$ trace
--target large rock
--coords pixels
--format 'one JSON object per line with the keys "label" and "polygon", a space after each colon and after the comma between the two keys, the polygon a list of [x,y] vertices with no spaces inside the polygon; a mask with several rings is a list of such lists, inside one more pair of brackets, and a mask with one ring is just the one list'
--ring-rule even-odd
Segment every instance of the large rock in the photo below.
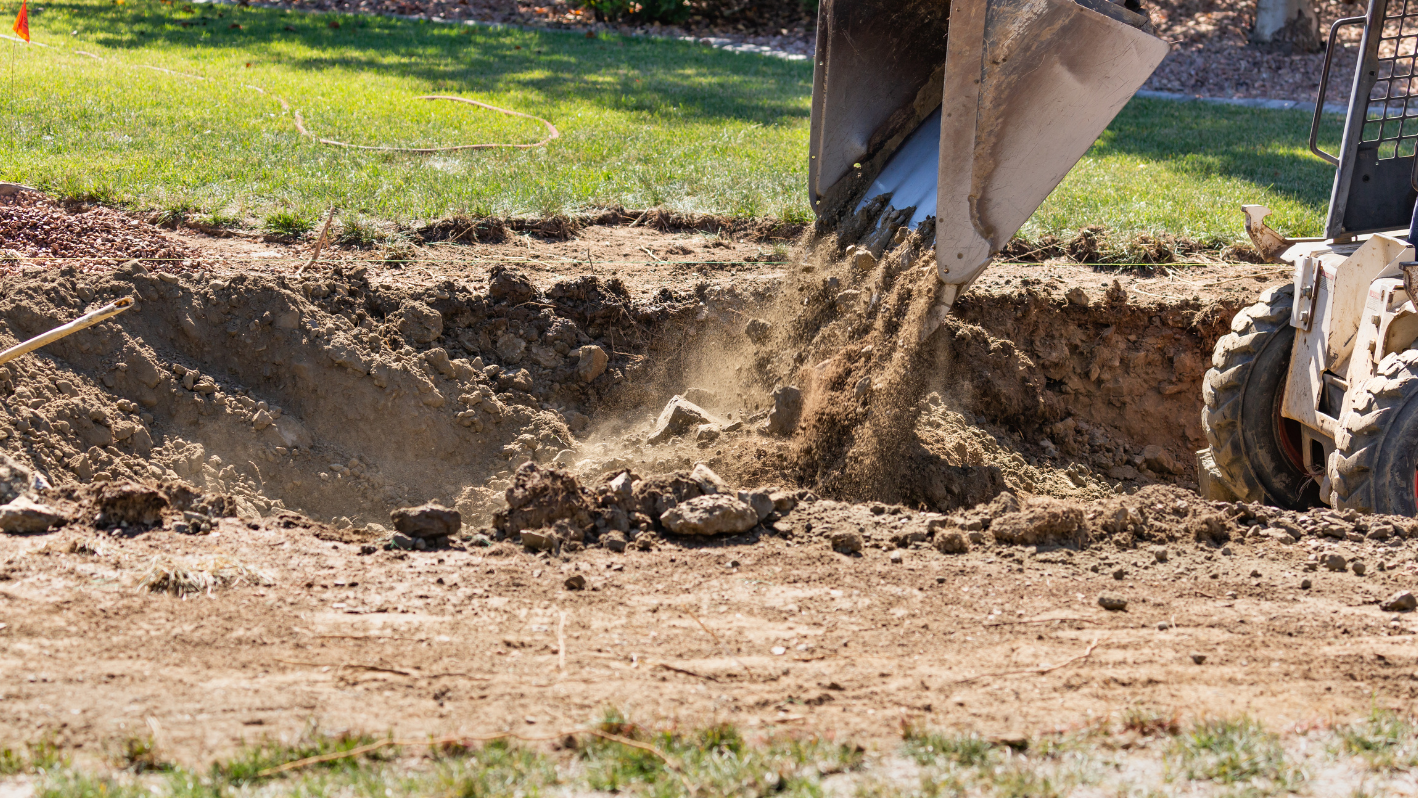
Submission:
{"label": "large rock", "polygon": [[1414,594],[1408,591],[1399,591],[1383,602],[1380,606],[1381,610],[1385,612],[1408,612],[1418,608],[1418,598],[1415,598]]}
{"label": "large rock", "polygon": [[666,511],[660,518],[665,527],[676,534],[703,536],[743,533],[758,524],[758,514],[751,506],[729,495],[713,494],[687,500]]}
{"label": "large rock", "polygon": [[1023,545],[1057,544],[1076,541],[1082,536],[1084,528],[1084,517],[1082,509],[1059,500],[1047,497],[1036,497],[1025,502],[1017,512],[1006,513],[993,519],[990,528],[998,542],[1006,544]]}
{"label": "large rock", "polygon": [[6,454],[0,453],[0,502],[8,502],[23,494],[30,486],[33,476],[30,470]]}
{"label": "large rock", "polygon": [[720,420],[710,414],[702,408],[681,396],[676,395],[663,409],[648,439],[649,443],[661,443],[694,430],[704,424],[719,424]]}
{"label": "large rock", "polygon": [[394,528],[399,532],[414,538],[451,537],[461,531],[462,521],[460,512],[432,502],[414,507],[399,508],[391,511],[390,515]]}
{"label": "large rock", "polygon": [[802,395],[799,389],[793,386],[785,386],[774,391],[772,395],[774,406],[768,417],[768,431],[773,434],[788,435],[795,431],[800,420],[803,406]]}
{"label": "large rock", "polygon": [[45,532],[64,521],[64,516],[56,510],[22,495],[0,507],[0,531],[9,534],[32,534]]}
{"label": "large rock", "polygon": [[97,487],[94,503],[99,511],[97,525],[103,527],[120,525],[153,526],[162,523],[162,514],[170,505],[169,499],[165,493],[152,486],[129,482],[103,483]]}

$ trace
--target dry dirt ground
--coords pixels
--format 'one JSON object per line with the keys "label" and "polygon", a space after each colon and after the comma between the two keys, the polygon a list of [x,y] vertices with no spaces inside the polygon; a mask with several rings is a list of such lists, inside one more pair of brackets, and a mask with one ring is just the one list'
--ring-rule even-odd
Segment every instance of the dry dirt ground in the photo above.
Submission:
{"label": "dry dirt ground", "polygon": [[[538,229],[481,221],[429,231],[417,247],[329,250],[309,266],[310,247],[160,229],[103,209],[66,209],[38,200],[0,207],[0,344],[21,340],[115,297],[135,298],[136,309],[8,365],[0,383],[1,499],[27,491],[59,516],[50,533],[0,536],[0,746],[50,737],[82,754],[150,728],[169,757],[197,764],[250,740],[322,727],[418,735],[579,727],[612,706],[640,720],[734,724],[859,740],[897,739],[905,722],[1006,736],[1076,728],[1136,706],[1184,717],[1249,713],[1278,728],[1348,719],[1379,706],[1409,709],[1418,686],[1412,615],[1381,611],[1379,602],[1413,584],[1418,527],[1408,521],[1203,502],[1195,492],[1201,377],[1232,314],[1285,275],[1271,267],[1223,262],[1120,273],[1060,261],[996,266],[930,339],[915,336],[929,299],[929,242],[909,239],[867,261],[770,230],[719,230],[710,220],[656,219]],[[747,532],[709,537],[675,535],[656,514],[708,491],[760,491],[773,500]],[[418,551],[388,547],[391,509],[433,500],[461,510],[463,532]],[[676,394],[701,403],[708,427],[656,442],[656,416]],[[799,388],[802,414],[789,433],[774,422],[784,386]]]}

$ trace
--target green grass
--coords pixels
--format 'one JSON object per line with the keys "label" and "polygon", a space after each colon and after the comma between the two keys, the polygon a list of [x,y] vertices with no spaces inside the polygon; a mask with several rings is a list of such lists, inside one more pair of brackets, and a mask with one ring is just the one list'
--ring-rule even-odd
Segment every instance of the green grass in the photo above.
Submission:
{"label": "green grass", "polygon": [[[347,216],[401,223],[449,215],[552,215],[596,205],[663,206],[684,211],[807,220],[806,173],[811,64],[722,52],[681,42],[556,32],[530,32],[357,16],[332,16],[154,0],[60,0],[37,7],[30,22],[40,49],[0,40],[0,180],[19,181],[60,195],[198,217],[213,226],[252,221],[282,236],[308,231],[333,205]],[[1084,225],[1101,224],[1122,240],[1147,232],[1222,243],[1244,239],[1238,206],[1245,201],[1268,204],[1277,227],[1294,235],[1318,233],[1332,171],[1305,150],[1307,114],[1135,99],[1022,231],[1025,236],[1070,235]],[[460,95],[550,119],[563,136],[546,148],[415,155],[353,151],[321,146],[299,135],[276,96],[286,98],[318,136],[368,144],[428,146],[480,142],[529,142],[541,137],[541,125],[452,104],[414,101],[428,92]],[[142,63],[209,78],[200,82],[136,67]],[[1339,131],[1330,128],[1324,139],[1332,150]]]}
{"label": "green grass", "polygon": [[1242,787],[1246,793],[1261,795],[1289,792],[1303,780],[1303,774],[1287,757],[1278,736],[1268,731],[1252,718],[1202,721],[1173,739],[1170,755],[1182,776],[1189,780],[1205,780],[1224,785]]}
{"label": "green grass", "polygon": [[1359,758],[1370,770],[1385,771],[1418,767],[1418,728],[1411,718],[1399,715],[1394,711],[1375,708],[1368,717],[1337,729],[1341,750],[1345,753]]}

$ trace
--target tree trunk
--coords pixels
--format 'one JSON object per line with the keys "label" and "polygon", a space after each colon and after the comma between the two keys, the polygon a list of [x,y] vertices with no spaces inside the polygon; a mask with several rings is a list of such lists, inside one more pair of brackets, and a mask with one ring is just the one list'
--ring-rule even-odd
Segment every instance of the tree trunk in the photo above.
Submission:
{"label": "tree trunk", "polygon": [[1318,17],[1308,0],[1257,0],[1255,23],[1250,38],[1251,43],[1286,53],[1306,53],[1320,51],[1320,34]]}

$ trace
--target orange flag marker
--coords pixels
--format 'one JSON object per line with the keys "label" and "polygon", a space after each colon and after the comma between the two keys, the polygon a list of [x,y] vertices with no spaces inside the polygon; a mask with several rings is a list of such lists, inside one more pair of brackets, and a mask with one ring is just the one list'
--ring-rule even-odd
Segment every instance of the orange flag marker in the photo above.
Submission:
{"label": "orange flag marker", "polygon": [[22,4],[14,24],[13,29],[16,34],[27,43],[30,42],[27,7],[27,0],[22,0]]}

